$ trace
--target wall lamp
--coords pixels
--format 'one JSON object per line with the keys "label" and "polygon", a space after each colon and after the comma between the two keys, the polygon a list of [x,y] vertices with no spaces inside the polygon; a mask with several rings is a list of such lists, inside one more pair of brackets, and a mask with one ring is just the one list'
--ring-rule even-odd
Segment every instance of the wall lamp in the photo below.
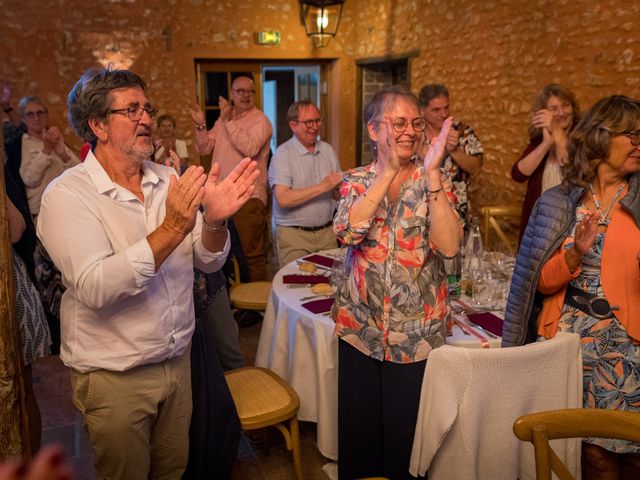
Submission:
{"label": "wall lamp", "polygon": [[301,21],[304,25],[307,36],[312,38],[314,47],[325,47],[329,42],[331,38],[335,37],[341,17],[344,0],[299,0],[301,5]]}

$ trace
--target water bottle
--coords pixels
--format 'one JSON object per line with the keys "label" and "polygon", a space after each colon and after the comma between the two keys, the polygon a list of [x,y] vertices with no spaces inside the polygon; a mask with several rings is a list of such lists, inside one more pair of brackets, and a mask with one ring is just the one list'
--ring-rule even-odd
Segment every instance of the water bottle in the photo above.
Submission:
{"label": "water bottle", "polygon": [[455,299],[460,298],[461,294],[462,258],[462,252],[459,252],[455,257],[448,259],[444,259],[444,265],[448,283],[448,293],[450,298]]}
{"label": "water bottle", "polygon": [[473,273],[480,271],[482,266],[483,248],[482,237],[480,232],[480,228],[474,218],[471,222],[467,239],[463,252],[462,276],[463,292],[470,297],[472,288]]}

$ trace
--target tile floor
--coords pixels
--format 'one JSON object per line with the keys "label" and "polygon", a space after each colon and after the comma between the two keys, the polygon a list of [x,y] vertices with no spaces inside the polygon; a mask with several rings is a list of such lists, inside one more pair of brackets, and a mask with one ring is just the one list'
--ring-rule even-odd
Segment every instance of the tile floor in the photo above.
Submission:
{"label": "tile floor", "polygon": [[[34,388],[42,413],[43,445],[50,443],[60,443],[66,451],[68,460],[74,471],[76,480],[95,480],[96,474],[93,465],[93,457],[87,435],[82,425],[81,415],[72,404],[70,383],[66,369],[57,355],[40,359],[33,367]],[[280,433],[274,429],[267,429],[268,451],[260,445],[261,441],[243,438],[232,478],[234,480],[286,480],[295,478],[291,454],[286,449]],[[302,422],[300,428],[303,472],[306,479],[315,480],[327,480],[326,476],[320,468],[328,462],[318,451],[316,445],[316,427],[314,423]],[[261,323],[240,329],[240,341],[247,365],[253,365]]]}

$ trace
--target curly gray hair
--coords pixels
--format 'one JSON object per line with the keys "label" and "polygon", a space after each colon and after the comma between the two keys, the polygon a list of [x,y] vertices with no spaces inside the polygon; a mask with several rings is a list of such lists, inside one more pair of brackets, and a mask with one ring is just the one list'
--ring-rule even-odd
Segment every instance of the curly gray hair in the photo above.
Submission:
{"label": "curly gray hair", "polygon": [[92,148],[96,148],[97,138],[89,125],[89,119],[103,119],[107,117],[112,100],[111,93],[114,89],[125,88],[140,88],[146,92],[146,85],[143,79],[134,72],[127,70],[91,69],[85,72],[71,90],[67,98],[68,118],[70,124],[79,136],[90,143]]}

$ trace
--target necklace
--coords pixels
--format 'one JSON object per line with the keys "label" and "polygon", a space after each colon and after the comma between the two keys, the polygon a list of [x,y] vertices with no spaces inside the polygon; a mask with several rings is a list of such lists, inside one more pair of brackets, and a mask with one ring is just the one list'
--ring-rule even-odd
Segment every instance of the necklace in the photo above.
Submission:
{"label": "necklace", "polygon": [[600,219],[598,222],[598,226],[606,226],[610,223],[610,219],[608,217],[613,206],[618,199],[622,192],[625,186],[624,181],[618,188],[614,196],[605,213],[603,214],[599,201],[597,197],[592,183],[589,184],[591,194],[593,198],[596,209],[601,215]]}

